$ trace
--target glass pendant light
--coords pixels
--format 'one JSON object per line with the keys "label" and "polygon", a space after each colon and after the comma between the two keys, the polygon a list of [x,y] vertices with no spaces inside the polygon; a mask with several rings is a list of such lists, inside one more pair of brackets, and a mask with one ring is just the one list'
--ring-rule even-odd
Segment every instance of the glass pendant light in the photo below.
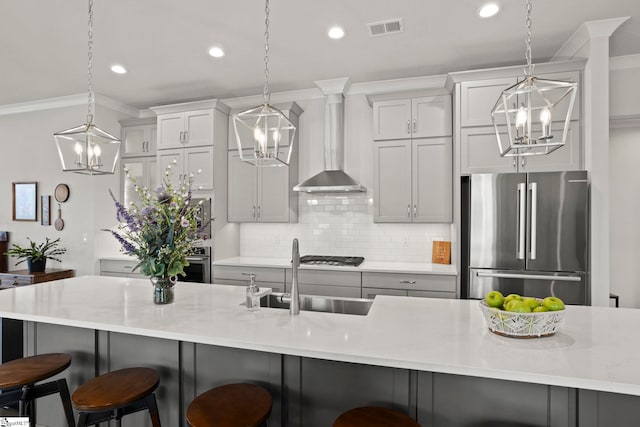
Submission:
{"label": "glass pendant light", "polygon": [[[264,61],[265,65],[263,94],[264,98],[263,104],[232,115],[237,145],[241,160],[258,167],[271,166],[283,166],[289,164],[293,148],[296,128],[280,110],[270,105],[270,97],[268,84],[269,66],[269,0],[265,0],[265,31],[264,35],[265,45]],[[252,147],[251,154],[242,151]]]}
{"label": "glass pendant light", "polygon": [[[566,140],[577,89],[577,83],[542,79],[533,76],[533,70],[531,50],[531,1],[527,0],[526,7],[526,20],[527,32],[525,57],[527,64],[524,70],[525,78],[515,85],[504,90],[491,112],[492,120],[497,137],[500,155],[504,157],[539,155],[543,155],[551,153],[564,145]],[[561,130],[552,128],[554,121],[564,125]],[[503,135],[505,124],[507,128],[507,136]]]}
{"label": "glass pendant light", "polygon": [[90,175],[114,174],[121,144],[119,139],[94,125],[95,99],[92,86],[92,58],[93,36],[93,0],[89,0],[88,5],[88,107],[87,120],[85,124],[69,129],[55,133],[54,136],[63,170]]}

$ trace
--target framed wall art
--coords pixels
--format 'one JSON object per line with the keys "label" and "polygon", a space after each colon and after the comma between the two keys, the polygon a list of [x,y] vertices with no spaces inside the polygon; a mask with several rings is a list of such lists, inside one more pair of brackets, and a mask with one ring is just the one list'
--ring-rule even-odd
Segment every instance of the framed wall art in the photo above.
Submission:
{"label": "framed wall art", "polygon": [[13,182],[12,196],[13,220],[16,221],[37,221],[37,182]]}
{"label": "framed wall art", "polygon": [[50,205],[51,196],[49,195],[42,195],[41,198],[41,225],[46,226],[51,226]]}

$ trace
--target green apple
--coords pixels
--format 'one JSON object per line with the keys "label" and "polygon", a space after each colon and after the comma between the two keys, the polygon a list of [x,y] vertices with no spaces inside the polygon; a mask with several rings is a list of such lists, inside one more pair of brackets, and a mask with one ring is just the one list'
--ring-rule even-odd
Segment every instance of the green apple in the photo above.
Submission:
{"label": "green apple", "polygon": [[556,297],[551,296],[543,299],[542,304],[545,307],[550,311],[557,311],[562,310],[566,307],[565,306],[562,300]]}
{"label": "green apple", "polygon": [[504,299],[504,305],[506,306],[510,301],[515,300],[522,300],[522,298],[520,295],[516,294],[508,294]]}
{"label": "green apple", "polygon": [[542,305],[540,305],[532,309],[532,312],[548,312],[549,310],[549,309]]}
{"label": "green apple", "polygon": [[501,307],[504,303],[504,298],[503,294],[498,291],[491,291],[486,294],[485,298],[485,302],[489,307],[493,307],[497,308]]}
{"label": "green apple", "polygon": [[526,297],[522,299],[526,302],[532,310],[537,307],[540,306],[540,301],[539,303],[538,299],[530,297]]}
{"label": "green apple", "polygon": [[524,313],[531,313],[532,310],[526,302],[521,300],[512,300],[506,304],[505,305],[505,310],[509,312]]}

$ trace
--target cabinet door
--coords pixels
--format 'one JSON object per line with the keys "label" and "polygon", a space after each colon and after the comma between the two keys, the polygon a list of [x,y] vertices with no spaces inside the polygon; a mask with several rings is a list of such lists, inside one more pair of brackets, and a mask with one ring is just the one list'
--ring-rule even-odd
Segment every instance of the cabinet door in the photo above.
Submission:
{"label": "cabinet door", "polygon": [[[580,127],[580,123],[577,121],[570,123],[566,141],[564,146],[547,155],[528,156],[524,156],[519,159],[519,172],[526,172],[565,171],[583,169],[583,154]],[[561,132],[563,127],[563,123],[554,123],[551,128],[556,132]]]}
{"label": "cabinet door", "polygon": [[174,113],[172,114],[166,114],[158,116],[158,139],[157,137],[158,144],[157,149],[171,148],[183,147],[184,131],[184,113]]}
{"label": "cabinet door", "polygon": [[256,222],[257,177],[257,168],[249,164],[242,161],[237,150],[228,152],[228,210],[227,221],[232,222]]}
{"label": "cabinet door", "polygon": [[478,126],[491,125],[491,111],[499,98],[503,90],[517,83],[517,79],[512,77],[507,78],[495,79],[476,81],[464,82],[460,84],[461,92],[461,126]]}
{"label": "cabinet door", "polygon": [[123,155],[143,155],[146,151],[147,132],[148,132],[146,125],[136,125],[134,126],[126,126],[121,128],[121,137],[124,150]]}
{"label": "cabinet door", "polygon": [[416,98],[412,98],[412,138],[447,136],[452,135],[452,120],[451,95],[436,96]]}
{"label": "cabinet door", "polygon": [[373,115],[374,127],[373,136],[374,140],[383,140],[409,138],[411,137],[411,99],[400,99],[396,100],[374,102],[373,108]]}
{"label": "cabinet door", "polygon": [[398,140],[394,141],[378,141],[374,143],[374,222],[411,222],[412,209],[411,204],[411,140]]}
{"label": "cabinet door", "polygon": [[183,180],[188,179],[189,175],[193,175],[192,189],[195,191],[202,190],[213,190],[214,186],[213,177],[213,167],[214,163],[213,146],[206,147],[190,147],[185,149],[184,154],[184,175]]}
{"label": "cabinet door", "polygon": [[300,294],[307,295],[314,295],[338,297],[356,298],[360,298],[361,291],[360,287],[340,286],[310,284],[299,283],[299,288]]}
{"label": "cabinet door", "polygon": [[167,178],[165,174],[169,165],[172,165],[171,170],[171,178],[170,182],[173,187],[177,187],[183,179],[183,156],[184,150],[181,148],[179,149],[158,150],[156,155],[157,161],[157,182],[160,183],[164,182]]}
{"label": "cabinet door", "polygon": [[[155,188],[157,171],[156,166],[157,162],[155,157],[128,157],[122,159],[123,167],[129,171],[129,175],[134,178],[138,186],[153,189]],[[140,206],[140,197],[135,190],[134,185],[123,173],[122,175],[121,200],[125,206],[129,206],[132,202]]]}
{"label": "cabinet door", "polygon": [[257,182],[258,192],[256,217],[259,222],[289,222],[289,169],[286,165],[279,167],[266,167],[258,168],[258,177]]}
{"label": "cabinet door", "polygon": [[429,298],[452,299],[456,299],[456,292],[446,292],[430,291],[426,291],[414,290],[416,291],[408,290],[408,296],[413,297]]}
{"label": "cabinet door", "polygon": [[452,140],[449,136],[445,138],[429,138],[413,140],[412,155],[412,180],[413,222],[425,222],[448,223],[452,222],[453,185],[452,176]]}
{"label": "cabinet door", "polygon": [[[493,126],[485,126],[476,128],[463,128],[461,131],[461,137],[460,170],[461,174],[486,173],[517,172],[517,165],[515,157],[501,157],[499,153],[499,149],[496,135]],[[508,138],[506,127],[501,132],[501,137]]]}
{"label": "cabinet door", "polygon": [[406,290],[400,289],[388,289],[380,288],[362,287],[362,298],[369,299],[374,299],[376,295],[381,295],[402,296],[407,296],[408,294]]}
{"label": "cabinet door", "polygon": [[213,110],[199,110],[196,111],[184,113],[184,119],[186,135],[185,140],[186,145],[190,147],[199,146],[213,146]]}

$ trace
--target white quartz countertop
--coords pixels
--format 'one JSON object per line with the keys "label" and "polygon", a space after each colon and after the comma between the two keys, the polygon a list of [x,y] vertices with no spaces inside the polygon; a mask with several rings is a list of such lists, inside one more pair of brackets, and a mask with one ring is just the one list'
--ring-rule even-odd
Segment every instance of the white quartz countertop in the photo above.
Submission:
{"label": "white quartz countertop", "polygon": [[149,280],[94,276],[82,276],[73,278],[0,291],[0,317],[110,331],[260,351],[390,367],[492,378],[640,395],[640,365],[636,356],[640,350],[640,339],[636,326],[640,324],[640,310],[572,306],[567,308],[564,323],[555,336],[536,339],[514,339],[494,335],[486,328],[477,301],[378,296],[367,316],[346,315],[302,311],[299,316],[290,316],[287,310],[264,308],[252,313],[239,304],[244,301],[244,287],[189,283],[177,283],[174,304],[154,305]]}
{"label": "white quartz countertop", "polygon": [[[308,265],[302,264],[299,269],[308,269],[353,271],[366,272],[397,273],[428,274],[449,275],[457,275],[456,269],[454,265],[447,265],[427,263],[370,261],[366,260],[359,266],[355,267],[323,265]],[[291,266],[291,259],[287,258],[247,257],[232,257],[226,259],[218,260],[213,263],[214,266],[264,267],[279,268],[287,268]]]}

